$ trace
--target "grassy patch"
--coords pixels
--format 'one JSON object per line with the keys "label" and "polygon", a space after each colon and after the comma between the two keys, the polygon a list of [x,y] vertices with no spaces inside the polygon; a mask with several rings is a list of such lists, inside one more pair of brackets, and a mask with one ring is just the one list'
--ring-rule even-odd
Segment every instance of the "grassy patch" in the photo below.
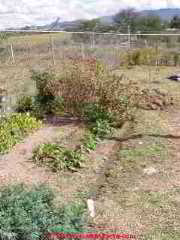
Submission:
{"label": "grassy patch", "polygon": [[154,142],[155,143],[149,142],[148,145],[146,141],[146,144],[142,146],[140,145],[135,147],[129,148],[125,148],[121,150],[120,151],[118,155],[122,164],[123,168],[131,170],[134,169],[139,169],[146,166],[148,162],[152,162],[152,159],[160,160],[166,158],[167,158],[168,151],[167,153],[166,145],[164,143],[160,142],[155,139]]}
{"label": "grassy patch", "polygon": [[[57,33],[53,34],[40,34],[19,36],[13,36],[9,38],[9,42],[15,43],[15,47],[17,43],[20,44],[24,44],[24,46],[28,42],[33,46],[38,46],[44,44],[48,44],[50,41],[50,37],[53,37],[55,39],[59,39],[61,40],[65,39],[64,33]],[[67,36],[66,37],[67,39]]]}
{"label": "grassy patch", "polygon": [[57,172],[65,169],[74,170],[81,167],[83,160],[83,156],[81,152],[80,151],[70,150],[63,147],[57,144],[53,143],[47,143],[41,145],[36,149],[34,150],[33,159],[35,163],[49,167],[52,171]]}
{"label": "grassy patch", "polygon": [[146,135],[150,134],[154,134],[158,135],[165,134],[166,132],[168,122],[167,119],[167,113],[165,112],[155,111],[151,111],[139,110],[136,116],[136,121],[137,123],[134,131],[138,134],[139,133],[146,134]]}
{"label": "grassy patch", "polygon": [[4,153],[11,149],[14,145],[21,141],[26,135],[41,127],[41,122],[36,120],[35,118],[30,116],[26,114],[12,114],[0,120],[0,153]]}

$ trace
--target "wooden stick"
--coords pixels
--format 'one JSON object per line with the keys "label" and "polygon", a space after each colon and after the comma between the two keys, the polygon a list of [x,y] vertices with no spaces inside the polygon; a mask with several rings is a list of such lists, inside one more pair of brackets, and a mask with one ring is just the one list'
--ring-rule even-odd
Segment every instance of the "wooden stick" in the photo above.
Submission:
{"label": "wooden stick", "polygon": [[15,59],[14,54],[13,45],[11,43],[10,47],[11,53],[12,63],[15,63]]}

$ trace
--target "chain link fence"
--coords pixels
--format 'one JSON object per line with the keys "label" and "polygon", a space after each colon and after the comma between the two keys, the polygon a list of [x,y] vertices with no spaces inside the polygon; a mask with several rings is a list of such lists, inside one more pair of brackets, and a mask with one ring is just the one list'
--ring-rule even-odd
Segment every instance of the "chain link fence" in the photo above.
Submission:
{"label": "chain link fence", "polygon": [[165,36],[157,35],[120,34],[100,33],[75,33],[61,32],[59,33],[38,33],[22,35],[15,35],[1,42],[0,47],[0,64],[12,65],[15,64],[24,64],[32,66],[41,65],[55,65],[68,57],[73,56],[90,57],[88,56],[96,57],[112,65],[117,62],[117,58],[124,50],[147,47],[158,47],[166,49],[177,50],[179,51],[180,35],[163,35]]}

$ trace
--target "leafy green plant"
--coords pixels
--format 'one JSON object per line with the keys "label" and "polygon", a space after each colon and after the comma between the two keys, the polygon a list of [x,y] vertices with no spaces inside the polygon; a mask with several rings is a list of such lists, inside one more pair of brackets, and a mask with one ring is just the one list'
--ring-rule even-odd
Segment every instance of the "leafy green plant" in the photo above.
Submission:
{"label": "leafy green plant", "polygon": [[36,118],[32,117],[27,114],[23,114],[19,113],[20,114],[14,113],[16,114],[12,114],[0,120],[0,153],[4,153],[11,149],[15,144],[19,142],[28,134],[41,127],[42,125],[41,121],[37,121]]}
{"label": "leafy green plant", "polygon": [[41,239],[46,233],[55,232],[55,228],[67,229],[67,231],[82,231],[85,219],[83,216],[85,209],[85,205],[80,203],[76,204],[65,205],[59,208],[53,203],[55,196],[51,189],[44,185],[36,186],[28,190],[24,185],[20,184],[21,185],[16,185],[4,187],[0,189],[0,240],[5,239],[12,240],[16,239],[21,240],[28,240]]}
{"label": "leafy green plant", "polygon": [[93,123],[90,127],[92,133],[97,137],[102,138],[107,135],[112,133],[113,129],[110,124],[107,120],[102,120],[101,119],[97,120],[94,124]]}
{"label": "leafy green plant", "polygon": [[89,122],[96,122],[96,121],[101,119],[104,120],[111,120],[110,114],[103,108],[97,104],[88,104],[88,105],[84,107],[84,114],[86,118],[87,118]]}
{"label": "leafy green plant", "polygon": [[90,132],[89,133],[85,135],[84,139],[82,140],[83,144],[83,147],[86,148],[84,149],[88,151],[92,150],[95,150],[97,145],[99,141],[99,140],[96,135],[95,135]]}
{"label": "leafy green plant", "polygon": [[76,168],[80,168],[83,160],[83,156],[81,152],[79,151],[75,151],[67,149],[55,143],[48,143],[40,145],[37,149],[34,150],[33,159],[35,162],[36,163],[40,165],[44,165],[50,168],[51,168],[51,170],[55,172],[60,171],[66,169],[73,170]]}

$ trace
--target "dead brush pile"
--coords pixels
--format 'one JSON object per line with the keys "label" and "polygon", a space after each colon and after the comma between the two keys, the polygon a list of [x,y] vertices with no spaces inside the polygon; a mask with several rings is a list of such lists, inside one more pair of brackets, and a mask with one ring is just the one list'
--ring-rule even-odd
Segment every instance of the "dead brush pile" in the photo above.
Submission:
{"label": "dead brush pile", "polygon": [[140,102],[139,103],[139,107],[146,110],[163,110],[170,106],[174,104],[174,100],[172,96],[171,96],[167,93],[161,92],[160,90],[156,89],[148,90],[150,89],[145,89],[143,90],[142,91],[142,97]]}
{"label": "dead brush pile", "polygon": [[70,59],[64,66],[64,70],[59,76],[51,73],[33,73],[32,77],[36,82],[38,91],[42,98],[50,99],[50,101],[57,99],[61,99],[61,109],[63,107],[63,111],[77,117],[86,117],[85,114],[87,107],[95,105],[102,111],[108,112],[112,119],[118,122],[118,124],[122,124],[124,121],[133,119],[134,113],[140,99],[139,89],[136,83],[130,81],[125,83],[123,81],[123,77],[121,76],[112,75],[100,62],[95,59]]}

